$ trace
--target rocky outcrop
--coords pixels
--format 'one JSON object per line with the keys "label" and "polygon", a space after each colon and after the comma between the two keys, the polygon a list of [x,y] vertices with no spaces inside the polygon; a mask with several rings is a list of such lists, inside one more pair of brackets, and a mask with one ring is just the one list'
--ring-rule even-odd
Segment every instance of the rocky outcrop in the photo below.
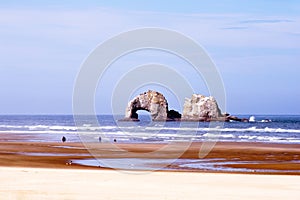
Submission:
{"label": "rocky outcrop", "polygon": [[146,92],[139,95],[129,102],[127,107],[126,110],[125,116],[125,120],[138,120],[138,116],[137,111],[140,110],[145,110],[149,112],[150,112],[152,120],[155,121],[166,121],[168,116],[168,104],[166,99],[161,93],[154,91],[150,90]]}
{"label": "rocky outcrop", "polygon": [[225,120],[225,115],[222,114],[214,97],[209,96],[209,97],[204,96],[199,94],[193,94],[191,98],[186,98],[185,101],[182,116],[182,120],[193,121],[202,121],[221,120]]}
{"label": "rocky outcrop", "polygon": [[249,120],[245,119],[241,119],[234,116],[230,116],[228,113],[222,114],[217,102],[212,96],[207,97],[199,94],[193,94],[191,98],[186,98],[185,101],[182,115],[178,112],[174,110],[168,110],[168,104],[166,98],[161,93],[154,91],[150,90],[139,95],[129,102],[126,111],[124,120],[139,121],[137,111],[140,110],[145,110],[149,112],[153,121],[174,121],[176,120],[189,121],[244,121],[245,122]]}
{"label": "rocky outcrop", "polygon": [[173,110],[171,110],[167,112],[168,121],[169,120],[180,120],[182,115],[177,111]]}

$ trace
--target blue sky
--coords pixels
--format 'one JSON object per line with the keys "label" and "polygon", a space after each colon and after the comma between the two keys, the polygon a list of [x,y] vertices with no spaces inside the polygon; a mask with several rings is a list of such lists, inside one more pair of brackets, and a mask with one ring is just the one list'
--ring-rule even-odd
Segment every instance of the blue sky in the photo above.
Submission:
{"label": "blue sky", "polygon": [[[72,97],[74,84],[82,63],[92,50],[102,42],[121,32],[144,27],[159,27],[178,31],[192,38],[204,47],[216,65],[222,77],[227,97],[227,112],[234,114],[300,114],[300,93],[298,79],[300,72],[300,2],[295,0],[236,1],[232,0],[218,1],[198,1],[194,0],[184,1],[113,1],[25,1],[18,1],[0,2],[0,91],[1,97],[0,114],[72,114]],[[152,58],[141,55],[128,58],[115,64],[116,69],[125,63],[129,66],[151,61],[151,60],[164,62],[179,69],[183,63],[167,56],[154,53]],[[107,113],[111,111],[105,105],[110,103],[101,90],[96,98],[103,104],[96,105],[100,113]],[[207,95],[207,91],[203,85],[202,80],[193,79],[191,73],[182,71],[183,73],[199,91]],[[111,89],[108,82],[108,86],[104,94]],[[169,104],[176,102],[170,97]],[[174,109],[179,109],[178,105],[174,104]]]}

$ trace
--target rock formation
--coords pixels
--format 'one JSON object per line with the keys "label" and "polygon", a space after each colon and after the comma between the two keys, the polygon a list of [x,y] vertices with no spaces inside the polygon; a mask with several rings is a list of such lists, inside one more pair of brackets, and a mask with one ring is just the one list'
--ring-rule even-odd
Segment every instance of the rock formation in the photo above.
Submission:
{"label": "rock formation", "polygon": [[177,111],[173,110],[169,110],[167,114],[168,120],[180,120],[182,115]]}
{"label": "rock formation", "polygon": [[137,111],[140,110],[145,110],[149,112],[150,112],[152,120],[155,121],[165,121],[167,120],[168,108],[168,104],[166,99],[161,93],[154,91],[150,90],[147,92],[143,93],[139,95],[129,102],[127,108],[126,107],[125,119],[128,120],[138,120],[138,116]]}
{"label": "rock formation", "polygon": [[215,99],[211,96],[207,97],[199,94],[193,94],[191,98],[192,99],[186,98],[185,100],[182,117],[182,120],[193,121],[203,121],[220,120],[224,120],[225,115],[222,115],[217,103]]}
{"label": "rock formation", "polygon": [[199,94],[193,94],[191,99],[187,98],[185,100],[184,107],[182,116],[178,111],[172,110],[168,110],[168,104],[166,98],[161,93],[154,91],[150,90],[146,92],[139,95],[129,102],[126,111],[124,120],[139,121],[137,111],[140,110],[145,110],[149,112],[153,121],[172,121],[176,120],[189,121],[228,121],[232,120],[237,121],[247,121],[247,119],[241,119],[237,117],[228,115],[228,113],[222,114],[215,99],[211,96],[207,97]]}

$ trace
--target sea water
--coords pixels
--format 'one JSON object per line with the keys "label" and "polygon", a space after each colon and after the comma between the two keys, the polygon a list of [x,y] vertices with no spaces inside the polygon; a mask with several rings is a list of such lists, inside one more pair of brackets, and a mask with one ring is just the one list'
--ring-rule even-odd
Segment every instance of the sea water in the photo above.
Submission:
{"label": "sea water", "polygon": [[[234,142],[254,142],[277,143],[285,143],[300,144],[300,115],[256,115],[254,122],[226,122],[218,124],[215,126],[208,122],[181,122],[177,121],[163,122],[152,122],[149,116],[139,115],[140,122],[133,122],[119,121],[124,116],[101,115],[97,116],[98,124],[90,123],[88,116],[83,123],[76,125],[73,115],[0,115],[0,141],[1,139],[1,134],[16,134],[25,135],[28,140],[35,141],[60,141],[61,137],[65,136],[68,141],[77,142],[83,141],[86,142],[98,142],[99,138],[103,142],[112,142],[115,140],[121,143],[166,143],[176,141],[203,141],[210,140]],[[238,116],[244,118],[249,118],[251,115]]]}

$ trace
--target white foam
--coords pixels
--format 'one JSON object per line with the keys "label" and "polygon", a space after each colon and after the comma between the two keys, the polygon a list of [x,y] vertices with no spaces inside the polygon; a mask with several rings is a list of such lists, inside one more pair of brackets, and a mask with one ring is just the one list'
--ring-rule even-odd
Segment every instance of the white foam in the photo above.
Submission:
{"label": "white foam", "polygon": [[249,121],[250,122],[255,122],[256,121],[255,116],[250,116]]}
{"label": "white foam", "polygon": [[50,125],[49,130],[70,130],[75,131],[78,129],[76,127],[72,126],[51,126]]}
{"label": "white foam", "polygon": [[300,133],[300,129],[294,129],[272,128],[267,127],[263,128],[258,128],[254,126],[247,128],[215,128],[181,127],[168,127],[146,126],[147,127],[139,126],[128,126],[130,127],[122,126],[96,126],[84,125],[79,127],[75,126],[57,126],[35,125],[27,125],[23,126],[17,125],[0,125],[0,128],[4,128],[9,129],[12,131],[21,129],[35,131],[77,131],[81,132],[88,131],[98,131],[102,132],[109,131],[115,131],[113,132],[120,131],[125,132],[130,131],[130,132],[153,131],[177,131],[183,134],[190,132],[245,132],[249,132],[272,133]]}

